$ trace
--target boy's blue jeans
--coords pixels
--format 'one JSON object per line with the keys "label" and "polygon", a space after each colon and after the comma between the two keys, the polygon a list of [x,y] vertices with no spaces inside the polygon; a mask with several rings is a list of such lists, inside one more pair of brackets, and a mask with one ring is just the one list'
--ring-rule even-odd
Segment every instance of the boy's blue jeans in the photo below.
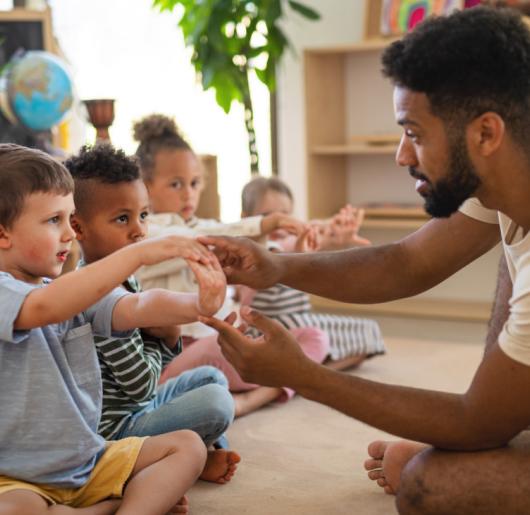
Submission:
{"label": "boy's blue jeans", "polygon": [[201,366],[183,373],[160,386],[154,399],[146,406],[134,414],[129,422],[115,438],[123,438],[131,436],[151,436],[184,429],[192,430],[200,435],[207,447],[220,439],[219,445],[223,448],[226,441],[223,434],[234,419],[234,403],[233,398],[228,389],[228,381],[222,372],[213,366]]}

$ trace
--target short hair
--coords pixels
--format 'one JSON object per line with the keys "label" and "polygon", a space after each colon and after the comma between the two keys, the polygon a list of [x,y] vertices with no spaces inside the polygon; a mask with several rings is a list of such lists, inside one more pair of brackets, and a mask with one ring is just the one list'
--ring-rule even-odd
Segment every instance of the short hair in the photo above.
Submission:
{"label": "short hair", "polygon": [[65,165],[75,182],[74,203],[78,212],[85,213],[89,205],[94,204],[93,188],[95,184],[115,184],[140,180],[139,166],[135,157],[127,156],[123,150],[117,149],[108,143],[99,143],[94,146],[83,146],[77,155],[73,156],[66,160]]}
{"label": "short hair", "polygon": [[485,7],[477,7],[453,13],[446,17],[429,18],[400,40],[393,43],[384,51],[382,58],[383,72],[395,85],[426,94],[433,114],[460,129],[476,117],[488,111],[495,112],[505,120],[507,130],[525,149],[529,147],[527,142],[530,131],[530,32],[518,14],[508,9],[496,9]]}
{"label": "short hair", "polygon": [[160,114],[151,114],[134,123],[133,128],[133,135],[135,140],[140,143],[135,153],[139,160],[142,176],[145,181],[149,181],[153,179],[153,173],[156,155],[160,150],[184,150],[194,153],[191,147],[181,134],[174,120],[167,116]]}
{"label": "short hair", "polygon": [[258,204],[268,191],[274,191],[286,195],[293,203],[293,196],[289,187],[281,180],[275,177],[266,178],[266,177],[257,176],[245,185],[242,191],[242,211],[247,214],[254,213]]}
{"label": "short hair", "polygon": [[0,144],[0,224],[8,230],[22,213],[26,197],[34,193],[53,193],[65,195],[73,192],[74,186],[73,180],[64,166],[49,155],[37,149],[32,149],[14,144]]}

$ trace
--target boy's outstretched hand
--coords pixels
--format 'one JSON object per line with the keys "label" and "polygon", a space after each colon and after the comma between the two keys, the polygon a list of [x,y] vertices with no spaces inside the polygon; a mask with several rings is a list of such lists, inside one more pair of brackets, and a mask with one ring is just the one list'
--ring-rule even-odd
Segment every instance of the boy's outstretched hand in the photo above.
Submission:
{"label": "boy's outstretched hand", "polygon": [[197,281],[199,287],[199,291],[197,301],[199,314],[206,316],[211,316],[218,312],[223,305],[226,295],[226,277],[217,258],[212,254],[208,263],[203,263],[199,261],[188,260],[188,264],[193,272]]}
{"label": "boy's outstretched hand", "polygon": [[205,247],[195,239],[183,236],[169,235],[156,238],[143,240],[134,244],[135,252],[138,252],[142,265],[149,265],[156,264],[162,261],[178,257],[186,259],[190,261],[206,264],[215,259],[206,247]]}
{"label": "boy's outstretched hand", "polygon": [[203,244],[212,247],[230,284],[244,284],[256,289],[261,289],[269,287],[279,282],[280,275],[280,267],[279,256],[273,254],[260,245],[246,238],[206,236],[197,238]]}
{"label": "boy's outstretched hand", "polygon": [[263,335],[257,338],[252,338],[244,335],[242,331],[232,325],[235,317],[230,316],[224,321],[213,318],[199,317],[200,321],[217,330],[219,334],[218,341],[224,354],[240,374],[244,381],[262,385],[279,387],[288,386],[297,390],[297,386],[303,384],[306,378],[311,377],[312,371],[317,365],[306,357],[293,336],[281,324],[243,306],[241,313],[244,323],[257,328]]}

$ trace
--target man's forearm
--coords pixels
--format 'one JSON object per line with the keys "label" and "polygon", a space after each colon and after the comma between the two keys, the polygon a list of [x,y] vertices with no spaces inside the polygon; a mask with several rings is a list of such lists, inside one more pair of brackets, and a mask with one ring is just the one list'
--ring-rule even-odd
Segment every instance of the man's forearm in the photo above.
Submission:
{"label": "man's forearm", "polygon": [[433,219],[418,230],[398,242],[387,245],[351,249],[343,251],[300,255],[278,255],[279,282],[307,292],[346,302],[365,303],[385,302],[418,294],[438,284],[492,248],[499,240],[498,226],[475,221],[459,212],[447,219]]}
{"label": "man's forearm", "polygon": [[484,437],[477,419],[466,406],[465,397],[461,395],[379,383],[331,370],[325,367],[314,364],[311,371],[306,376],[306,383],[302,380],[289,385],[301,395],[313,401],[327,405],[355,419],[399,437],[428,444],[442,449],[453,450],[476,450],[490,448],[496,446]]}
{"label": "man's forearm", "polygon": [[342,251],[279,255],[280,271],[281,276],[278,282],[306,292],[346,302],[363,303],[378,303],[414,295],[428,288],[430,283],[420,284],[419,277],[410,277],[410,268],[405,261],[398,243],[377,247],[349,249]]}

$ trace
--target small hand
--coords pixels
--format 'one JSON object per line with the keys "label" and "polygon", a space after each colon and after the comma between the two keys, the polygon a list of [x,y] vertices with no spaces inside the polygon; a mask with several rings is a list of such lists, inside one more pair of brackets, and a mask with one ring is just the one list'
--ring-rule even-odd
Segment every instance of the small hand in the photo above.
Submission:
{"label": "small hand", "polygon": [[291,333],[277,322],[267,318],[257,312],[251,310],[244,306],[240,311],[244,322],[257,328],[263,335],[257,338],[250,338],[242,333],[243,328],[234,328],[234,317],[228,317],[223,321],[213,318],[199,317],[199,320],[217,330],[219,334],[218,341],[225,356],[233,365],[245,381],[267,386],[289,386],[294,387],[312,374],[313,367],[317,366],[304,355],[294,337]]}
{"label": "small hand", "polygon": [[284,232],[299,235],[307,228],[307,224],[289,215],[283,213],[275,212],[268,215],[263,218],[261,226],[263,234],[268,234],[274,232],[279,236]]}
{"label": "small hand", "polygon": [[351,205],[346,205],[327,223],[320,223],[317,227],[319,238],[319,250],[338,250],[348,248],[354,246],[362,246],[371,245],[370,241],[357,235],[360,229],[364,218],[364,209],[353,208]]}
{"label": "small hand", "polygon": [[312,252],[316,251],[320,249],[320,241],[318,231],[316,226],[309,225],[304,232],[297,237],[294,247],[294,252]]}
{"label": "small hand", "polygon": [[205,264],[199,262],[187,261],[195,276],[199,287],[198,302],[198,309],[200,314],[206,316],[213,316],[222,306],[226,297],[226,278],[218,260],[213,256],[209,263]]}

